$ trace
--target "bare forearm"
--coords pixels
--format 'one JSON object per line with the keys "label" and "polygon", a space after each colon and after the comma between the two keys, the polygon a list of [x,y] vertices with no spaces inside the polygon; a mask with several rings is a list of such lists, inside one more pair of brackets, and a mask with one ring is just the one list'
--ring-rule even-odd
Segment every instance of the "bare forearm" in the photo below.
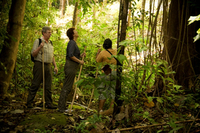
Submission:
{"label": "bare forearm", "polygon": [[40,46],[35,50],[33,51],[32,55],[33,57],[37,57],[38,54],[42,47]]}
{"label": "bare forearm", "polygon": [[33,51],[32,55],[33,57],[37,57],[37,56],[39,52],[43,47],[44,46],[44,42],[42,42],[39,47],[35,50]]}
{"label": "bare forearm", "polygon": [[54,68],[57,68],[56,61],[55,63],[55,58],[53,56],[53,62],[52,62],[54,66]]}
{"label": "bare forearm", "polygon": [[74,56],[73,56],[71,57],[70,58],[70,59],[78,63],[80,63],[82,61],[80,60]]}

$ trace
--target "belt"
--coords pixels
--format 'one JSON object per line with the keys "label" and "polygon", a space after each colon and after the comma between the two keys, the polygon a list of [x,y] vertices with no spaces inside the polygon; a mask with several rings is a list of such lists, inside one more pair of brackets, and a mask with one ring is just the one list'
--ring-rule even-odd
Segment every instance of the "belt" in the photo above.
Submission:
{"label": "belt", "polygon": [[[52,63],[46,63],[44,62],[45,65],[50,65]],[[34,61],[36,62],[43,63],[39,61],[38,61]]]}

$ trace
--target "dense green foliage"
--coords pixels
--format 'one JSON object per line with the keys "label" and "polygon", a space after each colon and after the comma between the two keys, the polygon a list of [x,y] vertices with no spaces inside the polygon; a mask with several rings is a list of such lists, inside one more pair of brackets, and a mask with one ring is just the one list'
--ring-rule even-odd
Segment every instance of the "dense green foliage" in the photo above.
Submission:
{"label": "dense green foliage", "polygon": [[0,53],[2,48],[3,47],[4,41],[4,40],[6,37],[7,30],[6,32],[6,30],[9,17],[9,10],[11,6],[11,0],[2,0],[1,2],[0,0],[0,5],[2,5],[0,9],[0,13],[1,17],[0,22],[1,23],[0,28]]}
{"label": "dense green foliage", "polygon": [[[24,24],[21,36],[18,53],[15,71],[13,74],[10,91],[16,92],[16,95],[22,95],[25,101],[26,97],[27,91],[31,84],[32,76],[32,70],[33,64],[30,59],[30,52],[32,48],[33,43],[37,38],[41,37],[41,28],[47,25],[52,28],[53,33],[50,39],[53,43],[55,60],[56,60],[59,71],[58,75],[54,75],[53,82],[53,90],[56,90],[53,96],[57,100],[59,96],[59,92],[61,88],[64,77],[64,66],[65,60],[66,50],[68,39],[65,33],[67,29],[71,27],[72,21],[71,21],[73,13],[73,6],[68,6],[66,15],[64,19],[59,19],[59,11],[55,6],[48,7],[48,3],[45,1],[31,1],[27,1],[26,10],[24,21]],[[114,17],[110,17],[110,20],[106,20],[105,14],[108,9],[105,9],[105,12],[99,12],[97,19],[93,20],[92,18],[93,12],[91,8],[88,8],[87,14],[84,15],[80,13],[81,22],[79,23],[77,28],[79,36],[78,42],[81,52],[83,52],[85,46],[87,47],[86,52],[87,55],[85,59],[86,64],[84,65],[83,70],[81,76],[86,78],[88,74],[89,75],[94,75],[96,70],[96,62],[95,60],[97,49],[102,46],[102,44],[105,38],[111,38],[113,41],[116,49],[116,42],[117,21],[113,21],[113,19],[117,20],[117,13],[111,15]],[[100,9],[103,7],[99,6],[98,8]],[[92,23],[98,23],[95,25]],[[40,95],[43,93],[39,93]]]}
{"label": "dense green foliage", "polygon": [[[150,123],[163,122],[154,120],[149,114],[151,113],[143,106],[144,102],[149,102],[156,101],[158,105],[164,113],[168,113],[172,112],[166,120],[170,121],[171,131],[179,130],[182,126],[177,128],[175,121],[188,117],[191,110],[195,112],[195,108],[197,108],[198,104],[195,99],[199,94],[194,94],[182,95],[185,93],[172,77],[173,72],[166,61],[160,59],[159,56],[162,48],[157,47],[151,50],[147,44],[148,38],[142,38],[141,31],[143,22],[139,18],[142,12],[136,8],[136,3],[133,3],[132,11],[133,15],[131,26],[127,29],[127,40],[119,44],[126,47],[125,55],[120,55],[116,57],[123,63],[122,84],[122,93],[121,97],[126,105],[131,105],[131,111],[135,113],[130,117],[131,121],[136,121],[141,117],[150,121]],[[30,53],[34,40],[41,37],[41,31],[42,27],[47,25],[52,28],[53,33],[50,39],[53,42],[55,59],[59,70],[58,74],[53,76],[53,97],[54,101],[58,100],[64,77],[64,66],[66,53],[66,49],[68,40],[65,33],[67,29],[71,27],[72,23],[73,9],[74,9],[73,5],[67,7],[64,18],[59,18],[58,3],[51,0],[52,4],[49,8],[48,2],[43,0],[38,1],[32,0],[27,0],[26,9],[22,32],[18,52],[16,65],[12,80],[10,84],[9,92],[21,97],[25,102],[27,94],[27,91],[31,84],[33,63],[31,62]],[[117,48],[118,9],[119,5],[118,2],[114,2],[105,7],[97,4],[96,19],[93,19],[93,9],[87,7],[94,7],[87,4],[82,4],[84,11],[79,13],[80,22],[78,23],[77,30],[79,35],[78,42],[81,51],[82,53],[86,45],[86,55],[85,62],[81,76],[81,80],[77,82],[80,94],[85,96],[89,99],[93,88],[98,86],[101,80],[93,78],[98,69],[101,75],[101,66],[97,65],[95,60],[97,49],[102,47],[104,39],[109,38],[113,41],[113,47]],[[6,11],[1,20],[3,22],[0,28],[1,37],[0,48],[1,50],[6,34],[6,22],[8,22],[8,16],[7,16],[10,3],[5,4],[7,8],[1,8]],[[94,115],[96,120],[88,119],[93,124],[101,119]],[[98,92],[95,88],[94,98],[95,97],[94,101],[97,101]],[[149,54],[141,61],[137,60],[142,58],[141,53]],[[148,90],[160,90],[153,95],[152,93],[148,93]],[[82,123],[76,127],[76,130],[83,130]],[[145,23],[149,19],[148,12],[146,12],[145,19]],[[159,83],[156,81],[162,81],[161,88],[156,88]],[[42,89],[38,93],[38,97],[42,97]],[[185,112],[182,114],[177,114],[181,111]],[[155,15],[149,16],[155,19]],[[128,124],[128,120],[124,122]]]}

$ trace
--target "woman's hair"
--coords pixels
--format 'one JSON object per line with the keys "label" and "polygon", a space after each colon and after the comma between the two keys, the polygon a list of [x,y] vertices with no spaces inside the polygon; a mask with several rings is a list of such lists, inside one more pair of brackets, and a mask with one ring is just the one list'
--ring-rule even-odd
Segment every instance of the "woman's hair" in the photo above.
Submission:
{"label": "woman's hair", "polygon": [[44,32],[45,33],[48,31],[46,30],[51,30],[51,28],[47,26],[44,26],[42,29],[42,36]]}
{"label": "woman's hair", "polygon": [[112,48],[112,41],[108,38],[106,39],[105,40],[103,46],[104,49],[107,49]]}
{"label": "woman's hair", "polygon": [[73,38],[75,28],[69,28],[66,33],[69,39],[72,40],[73,40],[74,36]]}

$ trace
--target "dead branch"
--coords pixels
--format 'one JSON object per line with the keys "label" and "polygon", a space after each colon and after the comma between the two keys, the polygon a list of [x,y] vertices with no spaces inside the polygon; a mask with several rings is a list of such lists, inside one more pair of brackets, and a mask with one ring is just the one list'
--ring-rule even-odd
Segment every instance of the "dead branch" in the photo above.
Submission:
{"label": "dead branch", "polygon": [[[126,128],[119,129],[120,131],[124,131],[136,129],[147,128],[159,126],[169,125],[169,123],[160,123],[162,124],[157,124],[142,126],[138,126]],[[183,121],[179,121],[175,122],[175,124],[184,123],[189,123],[194,121],[194,120],[187,120]],[[115,130],[113,130],[108,130],[108,132],[111,132]],[[200,119],[196,119],[195,121],[199,121],[200,121]]]}

